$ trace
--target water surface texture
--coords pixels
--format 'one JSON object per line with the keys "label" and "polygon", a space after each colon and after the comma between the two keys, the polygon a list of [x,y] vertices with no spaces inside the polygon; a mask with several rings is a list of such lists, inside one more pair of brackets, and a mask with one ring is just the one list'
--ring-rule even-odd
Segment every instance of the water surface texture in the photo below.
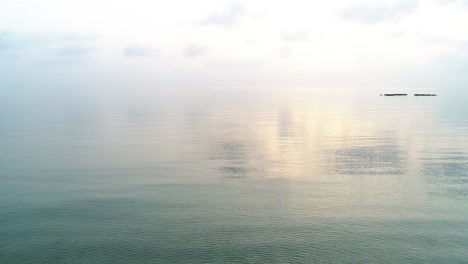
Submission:
{"label": "water surface texture", "polygon": [[30,88],[2,90],[0,103],[0,263],[423,263],[468,263],[468,113],[465,95],[450,90],[430,91],[439,93],[437,97],[414,97],[409,89],[407,97],[384,97],[379,94],[403,92],[377,89],[272,89],[260,88],[238,89],[153,89],[106,91],[54,89],[44,92]]}

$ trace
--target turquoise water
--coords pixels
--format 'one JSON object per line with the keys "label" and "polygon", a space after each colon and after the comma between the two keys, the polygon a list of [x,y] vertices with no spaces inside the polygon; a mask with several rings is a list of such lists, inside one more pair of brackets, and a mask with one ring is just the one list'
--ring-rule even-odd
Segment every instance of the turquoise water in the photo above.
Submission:
{"label": "turquoise water", "polygon": [[261,88],[239,89],[47,89],[2,90],[0,99],[0,263],[468,263],[468,109],[465,104],[465,95],[454,90],[438,90],[438,97],[380,97],[381,92],[402,92],[377,89],[271,89]]}

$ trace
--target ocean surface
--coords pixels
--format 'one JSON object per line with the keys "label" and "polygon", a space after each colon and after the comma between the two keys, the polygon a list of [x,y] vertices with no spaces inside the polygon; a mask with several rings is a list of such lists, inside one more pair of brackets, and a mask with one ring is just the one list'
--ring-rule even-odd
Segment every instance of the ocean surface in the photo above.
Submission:
{"label": "ocean surface", "polygon": [[[12,87],[0,89],[0,263],[332,263],[468,263],[468,98],[466,93],[451,89],[426,90],[439,95],[435,97],[413,97],[412,93],[426,92],[419,89],[275,88],[164,89],[160,88],[99,89]],[[380,93],[410,93],[405,97],[384,97]]]}

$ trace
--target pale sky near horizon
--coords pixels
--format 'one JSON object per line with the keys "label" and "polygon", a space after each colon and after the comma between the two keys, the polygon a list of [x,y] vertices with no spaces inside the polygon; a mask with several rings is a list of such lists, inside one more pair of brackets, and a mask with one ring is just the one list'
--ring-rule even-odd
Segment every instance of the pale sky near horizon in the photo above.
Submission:
{"label": "pale sky near horizon", "polygon": [[179,0],[167,1],[134,0],[130,1],[66,0],[0,0],[0,86],[19,85],[59,86],[72,84],[79,85],[211,86],[353,86],[428,87],[462,87],[468,80],[468,0],[398,0],[394,1],[346,0],[314,1],[299,0],[281,1],[254,0],[248,1]]}

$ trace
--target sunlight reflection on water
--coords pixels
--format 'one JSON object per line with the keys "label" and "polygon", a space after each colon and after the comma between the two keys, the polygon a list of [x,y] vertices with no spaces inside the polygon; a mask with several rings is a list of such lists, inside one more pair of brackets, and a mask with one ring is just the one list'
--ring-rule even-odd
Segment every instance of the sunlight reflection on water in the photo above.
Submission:
{"label": "sunlight reflection on water", "polygon": [[381,262],[447,263],[468,261],[468,207],[465,201],[468,193],[468,125],[462,101],[453,100],[454,94],[429,98],[402,97],[396,98],[379,97],[379,92],[368,90],[336,89],[224,89],[135,91],[109,95],[72,98],[70,94],[52,97],[38,96],[26,99],[15,93],[1,97],[0,158],[1,178],[0,195],[0,218],[1,222],[0,263],[66,262],[79,263],[197,263],[238,262],[242,263]]}

